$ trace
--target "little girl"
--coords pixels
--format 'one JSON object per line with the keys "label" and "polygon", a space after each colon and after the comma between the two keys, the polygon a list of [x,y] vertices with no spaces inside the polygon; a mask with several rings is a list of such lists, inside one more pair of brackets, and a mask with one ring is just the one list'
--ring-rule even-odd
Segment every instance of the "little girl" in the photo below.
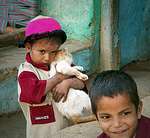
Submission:
{"label": "little girl", "polygon": [[38,16],[32,20],[28,23],[25,29],[25,39],[24,43],[26,51],[26,58],[24,63],[20,64],[18,75],[18,100],[25,117],[26,121],[26,138],[52,138],[52,135],[62,128],[66,127],[68,124],[67,120],[58,112],[56,108],[52,103],[52,97],[58,103],[62,98],[66,99],[68,92],[69,88],[82,89],[85,87],[84,82],[74,77],[70,77],[66,75],[60,73],[56,73],[53,77],[49,78],[49,74],[50,64],[52,63],[59,48],[66,40],[66,33],[62,29],[60,24],[54,18],[43,16]]}

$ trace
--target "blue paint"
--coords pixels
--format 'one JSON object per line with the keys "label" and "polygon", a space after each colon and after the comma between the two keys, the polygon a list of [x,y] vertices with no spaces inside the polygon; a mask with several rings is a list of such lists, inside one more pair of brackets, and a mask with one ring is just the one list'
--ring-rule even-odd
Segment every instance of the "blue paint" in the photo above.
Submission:
{"label": "blue paint", "polygon": [[80,1],[70,0],[41,0],[41,8],[42,14],[54,17],[62,24],[63,28],[67,34],[69,40],[70,39],[74,39],[79,41],[83,41],[86,39],[90,38],[92,34],[94,29],[92,25],[93,13],[93,0],[84,0]]}
{"label": "blue paint", "polygon": [[95,28],[94,32],[94,36],[92,37],[94,37],[94,41],[93,46],[92,45],[90,52],[91,50],[91,60],[90,65],[91,69],[90,72],[92,73],[99,72],[100,70],[100,15],[101,17],[100,13],[101,15],[100,10],[101,4],[99,0],[94,0],[94,22],[93,20]]}
{"label": "blue paint", "polygon": [[1,82],[0,83],[0,114],[5,113],[14,112],[20,109],[17,99],[17,86],[16,77],[14,76],[10,76],[12,77],[8,78],[5,80]]}
{"label": "blue paint", "polygon": [[90,66],[90,53],[89,49],[85,50],[84,50],[73,54],[74,62],[75,65],[78,65],[83,66],[84,70],[84,71],[88,72],[90,69],[89,64]]}
{"label": "blue paint", "polygon": [[100,56],[100,51],[99,47],[100,41],[100,27],[99,29],[100,25],[100,1],[94,0],[94,11],[93,15],[94,15],[93,19],[94,31],[93,35],[90,37],[94,40],[92,45],[89,49],[83,50],[79,52],[77,52],[73,54],[74,62],[76,65],[80,65],[84,67],[85,70],[89,75],[98,71],[98,73],[100,69],[99,68],[100,60],[99,62]]}
{"label": "blue paint", "polygon": [[148,0],[120,0],[119,5],[119,36],[121,55],[121,66],[125,65],[135,60],[137,60],[146,59],[150,57],[150,13],[150,1]]}

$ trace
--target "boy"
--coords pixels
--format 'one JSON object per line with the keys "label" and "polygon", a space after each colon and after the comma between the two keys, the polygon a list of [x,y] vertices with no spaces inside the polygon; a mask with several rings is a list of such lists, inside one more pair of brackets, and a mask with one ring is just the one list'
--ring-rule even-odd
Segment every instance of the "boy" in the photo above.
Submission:
{"label": "boy", "polygon": [[103,133],[96,138],[150,138],[150,119],[141,115],[142,105],[137,92],[137,87],[135,81],[127,74],[123,72],[119,71],[109,70],[111,71],[105,71],[97,75],[90,90],[90,95],[92,107],[93,112],[96,116],[100,126],[103,131]]}
{"label": "boy", "polygon": [[34,19],[30,21],[27,25],[25,29],[25,39],[24,43],[26,51],[26,61],[20,65],[18,73],[18,100],[25,117],[27,123],[26,134],[26,138],[52,138],[52,134],[55,133],[62,128],[68,126],[67,122],[64,117],[62,117],[55,107],[52,102],[52,97],[58,103],[63,97],[63,101],[66,101],[67,95],[69,88],[81,89],[84,88],[84,83],[78,79],[73,77],[69,78],[70,77],[58,73],[53,77],[49,79],[49,68],[51,63],[54,59],[59,47],[66,41],[66,33],[61,29],[61,25],[53,18],[44,16],[39,16]]}

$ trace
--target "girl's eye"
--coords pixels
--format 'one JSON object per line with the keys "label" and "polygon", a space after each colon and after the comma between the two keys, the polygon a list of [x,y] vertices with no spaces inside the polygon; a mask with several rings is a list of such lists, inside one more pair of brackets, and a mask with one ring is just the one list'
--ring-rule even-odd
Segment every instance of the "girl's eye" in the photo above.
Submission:
{"label": "girl's eye", "polygon": [[58,51],[51,51],[50,54],[55,55],[57,52]]}
{"label": "girl's eye", "polygon": [[55,56],[58,52],[58,50],[54,51],[51,51],[49,54],[53,56]]}
{"label": "girl's eye", "polygon": [[44,50],[40,50],[41,55],[42,54],[45,54],[47,52]]}
{"label": "girl's eye", "polygon": [[58,51],[52,51],[49,53],[56,53]]}

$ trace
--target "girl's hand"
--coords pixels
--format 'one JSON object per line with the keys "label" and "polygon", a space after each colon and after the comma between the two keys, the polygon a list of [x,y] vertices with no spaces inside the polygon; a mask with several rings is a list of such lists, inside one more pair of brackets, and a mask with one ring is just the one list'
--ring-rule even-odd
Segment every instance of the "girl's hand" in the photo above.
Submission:
{"label": "girl's hand", "polygon": [[70,78],[70,76],[61,74],[62,73],[55,73],[57,74],[53,77],[57,77],[62,81],[66,79]]}
{"label": "girl's hand", "polygon": [[55,102],[59,102],[63,97],[63,101],[61,102],[65,102],[67,98],[68,93],[70,86],[68,81],[66,80],[68,79],[64,80],[55,86],[52,90],[53,100],[54,98]]}

